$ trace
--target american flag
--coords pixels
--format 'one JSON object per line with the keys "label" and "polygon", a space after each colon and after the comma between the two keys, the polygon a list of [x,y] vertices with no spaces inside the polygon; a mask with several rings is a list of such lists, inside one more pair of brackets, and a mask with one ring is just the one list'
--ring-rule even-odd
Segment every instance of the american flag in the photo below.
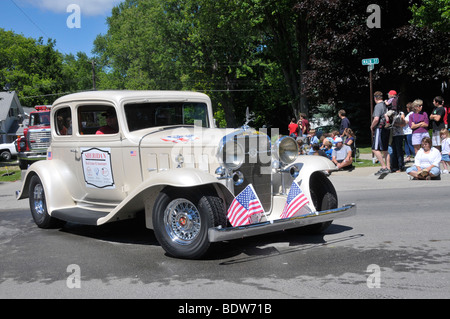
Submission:
{"label": "american flag", "polygon": [[280,218],[287,218],[291,217],[297,212],[304,206],[309,203],[309,201],[305,195],[301,190],[297,182],[293,181],[287,197],[287,201],[284,208]]}
{"label": "american flag", "polygon": [[254,190],[252,185],[250,184],[234,199],[228,210],[227,215],[228,218],[233,227],[251,224],[252,222],[251,217],[255,215],[261,215],[264,211],[263,207],[256,194]]}

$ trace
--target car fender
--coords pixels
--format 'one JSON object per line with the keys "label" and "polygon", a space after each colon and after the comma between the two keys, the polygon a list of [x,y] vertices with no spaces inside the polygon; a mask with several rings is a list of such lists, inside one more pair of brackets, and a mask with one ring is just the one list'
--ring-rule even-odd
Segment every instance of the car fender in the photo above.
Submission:
{"label": "car fender", "polygon": [[[74,206],[75,203],[67,187],[68,183],[76,183],[66,164],[60,160],[45,160],[33,163],[28,169],[24,178],[23,179],[23,183],[20,191],[17,195],[18,200],[27,198],[30,196],[29,191],[29,185],[32,177],[36,175],[40,178],[46,195],[47,210],[50,216],[53,210],[61,208]],[[49,196],[52,194],[57,194],[57,196]]]}
{"label": "car fender", "polygon": [[151,229],[153,228],[152,221],[153,206],[158,195],[165,187],[184,188],[189,188],[206,186],[210,186],[224,202],[226,207],[230,204],[234,197],[232,193],[228,190],[226,186],[220,183],[215,176],[201,170],[193,168],[179,168],[181,169],[169,170],[151,174],[149,178],[133,189],[123,201],[113,210],[106,216],[97,220],[99,225],[118,219],[125,218],[124,215],[134,213],[145,210],[146,227]]}
{"label": "car fender", "polygon": [[337,170],[336,166],[332,161],[327,158],[323,156],[307,155],[303,155],[298,157],[296,161],[287,167],[287,169],[293,166],[297,166],[299,173],[295,180],[300,186],[302,192],[306,195],[308,199],[311,204],[310,206],[311,210],[315,211],[315,207],[312,204],[312,200],[310,192],[311,179],[315,177],[313,175],[318,171],[321,175],[325,171],[329,171],[329,172]]}

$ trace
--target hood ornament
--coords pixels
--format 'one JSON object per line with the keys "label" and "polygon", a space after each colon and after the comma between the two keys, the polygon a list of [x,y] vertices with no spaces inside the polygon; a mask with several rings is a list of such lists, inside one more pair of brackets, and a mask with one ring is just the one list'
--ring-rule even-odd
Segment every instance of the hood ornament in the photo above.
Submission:
{"label": "hood ornament", "polygon": [[249,129],[251,127],[247,124],[254,120],[255,115],[254,112],[250,113],[249,108],[248,106],[246,109],[246,120],[243,126],[242,127],[244,131]]}

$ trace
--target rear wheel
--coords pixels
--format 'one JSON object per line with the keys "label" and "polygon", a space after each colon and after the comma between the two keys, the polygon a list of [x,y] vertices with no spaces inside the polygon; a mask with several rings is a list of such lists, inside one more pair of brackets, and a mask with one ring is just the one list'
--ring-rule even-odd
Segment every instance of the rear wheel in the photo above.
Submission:
{"label": "rear wheel", "polygon": [[45,193],[43,185],[40,179],[36,174],[31,179],[29,187],[29,201],[31,213],[34,220],[37,226],[41,228],[52,228],[56,227],[60,225],[60,220],[54,218],[49,215],[47,210]]}
{"label": "rear wheel", "polygon": [[226,227],[226,218],[225,209],[222,201],[219,197],[212,195],[198,196],[193,193],[183,194],[175,194],[175,191],[163,191],[158,196],[155,203],[152,216],[155,235],[164,250],[169,254],[175,257],[181,258],[196,259],[201,257],[208,251],[210,244],[208,237],[208,229],[212,227],[221,226]]}
{"label": "rear wheel", "polygon": [[[316,172],[311,176],[310,187],[310,192],[313,203],[317,211],[320,211],[337,208],[338,206],[338,201],[336,192],[333,185],[329,180],[324,174],[320,172]],[[320,233],[326,230],[332,223],[332,221],[329,221],[321,223],[305,226],[304,229],[305,231],[311,234],[315,234]]]}

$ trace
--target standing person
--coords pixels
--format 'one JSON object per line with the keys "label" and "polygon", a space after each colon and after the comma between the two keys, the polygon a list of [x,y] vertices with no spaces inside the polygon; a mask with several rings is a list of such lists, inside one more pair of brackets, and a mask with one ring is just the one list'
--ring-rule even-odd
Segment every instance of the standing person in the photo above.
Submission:
{"label": "standing person", "polygon": [[432,147],[432,142],[430,137],[424,137],[421,142],[421,147],[417,153],[415,158],[414,165],[407,169],[406,173],[410,175],[415,179],[425,179],[429,180],[432,177],[436,177],[440,175],[440,171],[441,153],[436,148]]}
{"label": "standing person", "polygon": [[387,108],[383,100],[383,93],[379,91],[374,93],[374,100],[376,104],[374,110],[373,115],[373,119],[370,127],[373,138],[372,149],[373,153],[378,160],[381,165],[381,167],[379,171],[374,174],[379,175],[389,173],[390,169],[387,165],[386,160],[389,140],[390,130],[384,127],[386,123],[384,116],[387,111]]}
{"label": "standing person", "polygon": [[411,156],[415,156],[415,151],[413,146],[412,143],[412,131],[409,125],[409,118],[412,113],[413,113],[412,103],[411,102],[406,105],[407,113],[405,117],[405,125],[403,126],[404,140],[404,147],[406,155],[407,156],[405,161],[407,162],[411,161]]}
{"label": "standing person", "polygon": [[288,125],[289,135],[291,137],[296,138],[297,136],[298,126],[295,118],[292,118],[290,124]]}
{"label": "standing person", "polygon": [[392,140],[391,145],[392,153],[390,154],[391,172],[397,172],[404,171],[404,160],[403,141],[404,137],[403,132],[403,126],[405,126],[405,116],[403,112],[399,111],[397,115],[394,118],[392,125]]}
{"label": "standing person", "polygon": [[423,101],[417,98],[412,105],[414,113],[409,117],[409,125],[412,130],[412,144],[415,150],[415,155],[419,151],[422,141],[423,137],[429,137],[429,134],[427,130],[429,123],[429,121],[427,113],[422,111],[423,107]]}
{"label": "standing person", "polygon": [[449,131],[445,128],[440,131],[440,132],[442,151],[441,149],[442,162],[444,170],[442,172],[443,174],[447,174],[449,173],[450,165],[450,136]]}
{"label": "standing person", "polygon": [[346,114],[345,110],[341,109],[340,111],[339,109],[338,115],[341,119],[341,122],[339,132],[341,136],[343,134],[345,129],[350,128],[350,124],[351,124],[349,120],[346,116]]}
{"label": "standing person", "polygon": [[429,118],[430,122],[432,126],[432,145],[441,151],[441,142],[440,133],[441,129],[445,128],[444,118],[446,113],[444,106],[444,99],[440,96],[436,96],[433,101],[434,108],[432,113]]}
{"label": "standing person", "polygon": [[302,129],[302,136],[304,136],[308,135],[310,129],[310,125],[305,113],[301,113],[300,116],[301,123]]}
{"label": "standing person", "polygon": [[298,137],[303,137],[303,133],[302,135],[303,130],[301,118],[299,116],[299,120],[297,121],[298,129],[297,134],[298,132]]}

